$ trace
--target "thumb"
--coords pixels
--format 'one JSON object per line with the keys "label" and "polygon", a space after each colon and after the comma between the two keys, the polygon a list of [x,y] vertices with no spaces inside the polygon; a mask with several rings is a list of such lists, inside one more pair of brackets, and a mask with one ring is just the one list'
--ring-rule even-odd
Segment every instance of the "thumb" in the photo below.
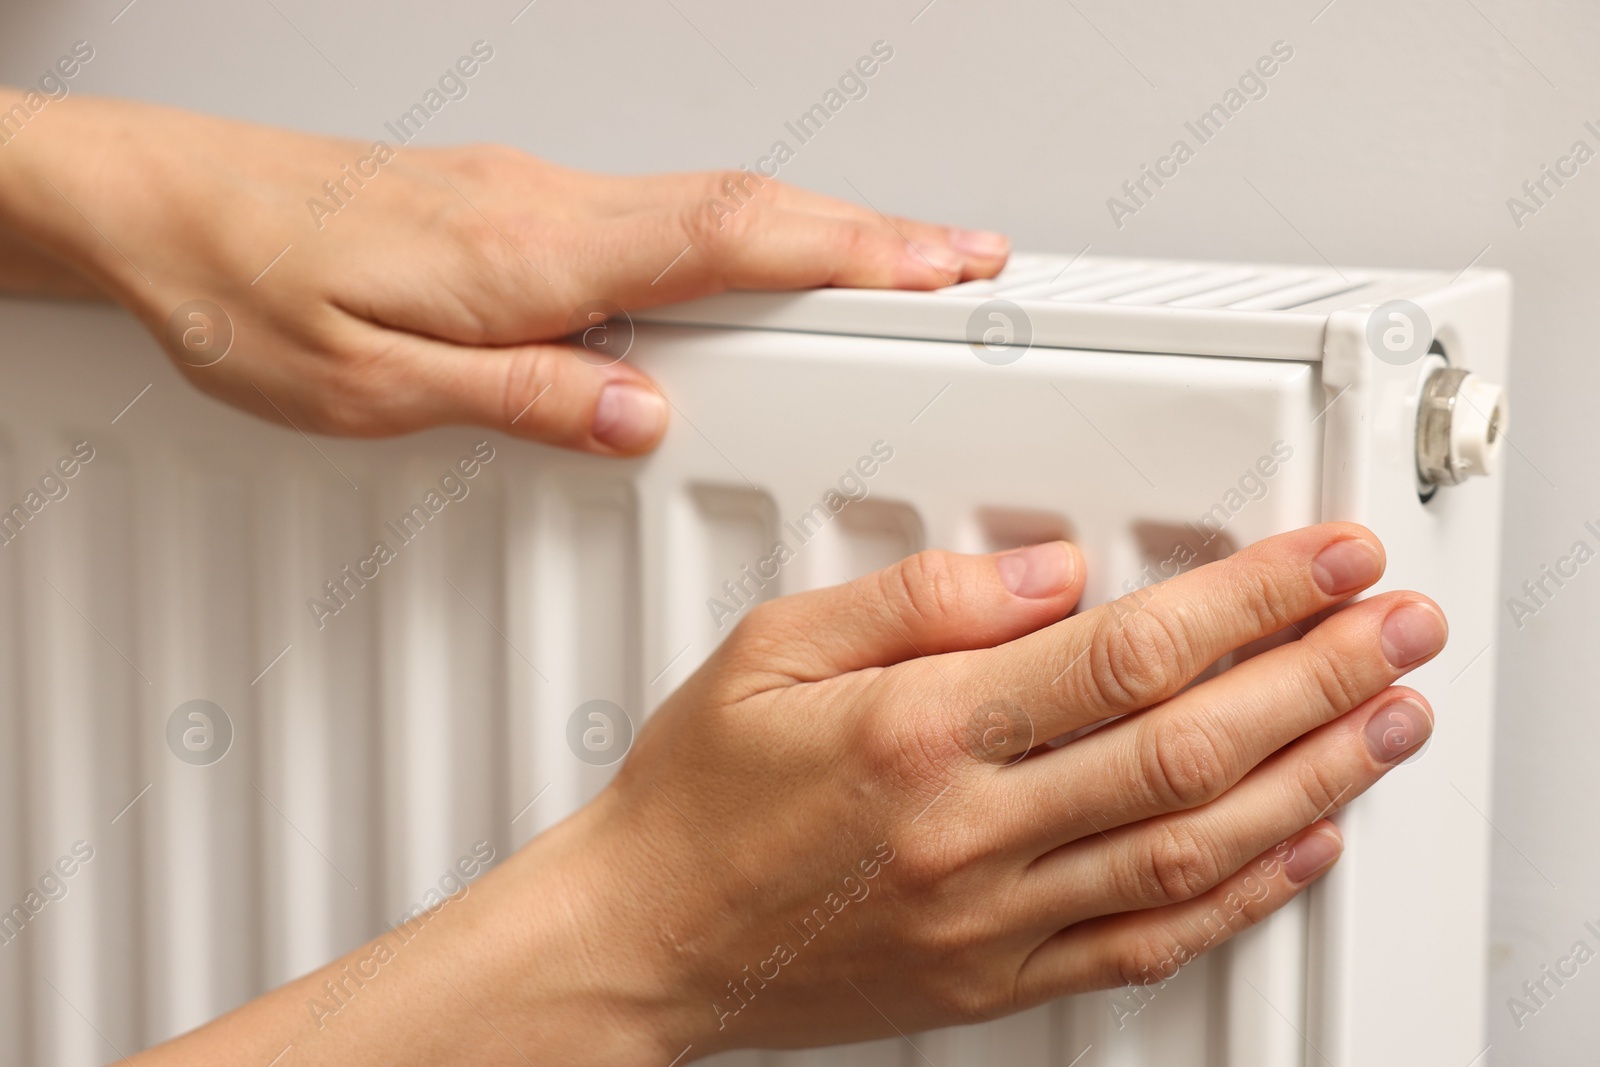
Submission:
{"label": "thumb", "polygon": [[747,650],[754,641],[767,667],[780,662],[782,672],[799,681],[814,681],[856,670],[887,666],[918,657],[993,647],[1060,621],[1072,610],[1083,590],[1085,573],[1081,553],[1069,542],[1055,541],[987,555],[968,555],[926,549],[889,567],[843,585],[787,597],[760,605],[745,623],[742,638]]}
{"label": "thumb", "polygon": [[660,442],[669,418],[668,403],[657,385],[645,374],[623,361],[604,363],[587,350],[564,344],[537,344],[474,349],[414,336],[405,347],[416,369],[426,381],[430,410],[422,421],[430,423],[469,423],[482,425],[555,446],[609,456],[631,456],[648,452]]}

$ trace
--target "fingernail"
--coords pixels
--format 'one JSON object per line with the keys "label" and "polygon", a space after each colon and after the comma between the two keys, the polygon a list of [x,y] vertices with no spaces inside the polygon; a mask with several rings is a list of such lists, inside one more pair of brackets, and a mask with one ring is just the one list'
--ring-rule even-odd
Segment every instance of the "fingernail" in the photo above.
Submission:
{"label": "fingernail", "polygon": [[910,245],[905,253],[918,270],[925,273],[930,268],[954,281],[959,280],[962,266],[961,256],[951,248],[942,246],[934,246]]}
{"label": "fingernail", "polygon": [[593,418],[592,433],[596,440],[620,451],[631,452],[652,444],[661,434],[667,418],[666,400],[654,391],[625,381],[612,381],[603,388]]}
{"label": "fingernail", "polygon": [[1293,882],[1303,884],[1332,864],[1342,852],[1342,840],[1334,832],[1319,830],[1304,835],[1293,844],[1290,857],[1284,864],[1285,875]]}
{"label": "fingernail", "polygon": [[1313,561],[1311,566],[1315,582],[1324,593],[1330,596],[1344,595],[1365,587],[1376,581],[1381,574],[1380,560],[1377,550],[1366,541],[1350,539],[1336,542],[1324,548]]}
{"label": "fingernail", "polygon": [[1418,603],[1407,603],[1391,612],[1384,621],[1381,634],[1382,649],[1386,660],[1394,667],[1406,667],[1438,651],[1445,643],[1447,630],[1444,618],[1434,608]]}
{"label": "fingernail", "polygon": [[1413,699],[1399,699],[1381,708],[1369,721],[1364,730],[1368,746],[1373,758],[1383,763],[1396,762],[1423,743],[1431,733],[1432,723],[1424,708]]}
{"label": "fingernail", "polygon": [[1020,597],[1036,599],[1056,595],[1065,590],[1073,579],[1076,564],[1072,551],[1060,541],[1026,547],[998,556],[997,565],[1003,583],[1009,591]]}
{"label": "fingernail", "polygon": [[1009,252],[1010,240],[1002,234],[990,231],[952,228],[948,232],[948,239],[951,246],[964,255],[985,258],[993,258],[1005,256]]}

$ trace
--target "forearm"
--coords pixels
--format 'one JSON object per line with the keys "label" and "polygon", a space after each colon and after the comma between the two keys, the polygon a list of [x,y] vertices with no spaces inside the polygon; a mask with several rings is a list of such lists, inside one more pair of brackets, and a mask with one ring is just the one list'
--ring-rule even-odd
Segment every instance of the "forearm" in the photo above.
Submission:
{"label": "forearm", "polygon": [[[385,931],[343,957],[194,1031],[132,1058],[139,1067],[186,1067],[219,1063],[272,1063],[289,1045],[294,1050],[282,1063],[347,1067],[431,1067],[446,1064],[517,1065],[669,1063],[691,1038],[687,1037],[665,1052],[684,1031],[679,995],[660,977],[659,954],[637,923],[651,909],[635,895],[624,905],[612,890],[625,881],[618,872],[602,873],[595,860],[612,832],[588,809],[545,834],[441,907]],[[644,944],[622,930],[637,929]]]}
{"label": "forearm", "polygon": [[[79,286],[120,301],[155,327],[172,305],[195,296],[192,278],[198,274],[220,288],[244,287],[251,279],[247,267],[221,258],[248,244],[242,261],[270,260],[269,239],[257,246],[248,239],[264,227],[291,240],[303,206],[281,191],[263,197],[261,186],[273,187],[279,168],[293,166],[279,131],[139,102],[74,95],[51,104],[0,147],[0,235],[19,251],[3,269],[7,278],[52,278],[37,266],[40,257],[56,262],[53,278],[79,276]],[[217,241],[197,247],[193,241],[198,220],[217,234]],[[238,167],[230,157],[235,151],[257,162],[255,171]]]}
{"label": "forearm", "polygon": [[[43,210],[27,189],[39,185],[36,168],[48,154],[28,151],[29,134],[39,134],[36,122],[24,128],[13,128],[14,119],[8,119],[7,104],[25,97],[26,90],[0,85],[0,292],[19,295],[87,299],[105,298],[104,289],[63,257],[59,240],[65,220],[57,211]],[[48,115],[55,115],[66,103],[54,102]]]}
{"label": "forearm", "polygon": [[105,299],[106,295],[100,287],[85,276],[9,230],[0,228],[0,293],[21,296],[78,299]]}
{"label": "forearm", "polygon": [[[25,295],[105,299],[113,293],[108,283],[115,267],[102,261],[107,253],[118,256],[100,227],[113,226],[97,189],[106,185],[107,172],[121,170],[119,184],[131,184],[130,168],[108,165],[115,120],[118,101],[71,98],[55,101],[18,127],[13,111],[0,106],[0,291]],[[0,85],[0,101],[21,101],[28,91]]]}

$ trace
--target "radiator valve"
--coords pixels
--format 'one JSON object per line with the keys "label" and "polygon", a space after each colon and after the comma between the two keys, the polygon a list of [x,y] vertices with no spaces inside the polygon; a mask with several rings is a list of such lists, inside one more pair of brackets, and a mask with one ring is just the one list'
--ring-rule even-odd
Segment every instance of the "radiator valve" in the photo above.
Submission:
{"label": "radiator valve", "polygon": [[1424,383],[1419,404],[1417,427],[1417,468],[1422,481],[1431,485],[1457,485],[1469,477],[1493,474],[1497,467],[1508,419],[1504,390],[1461,368],[1445,366],[1433,371]]}

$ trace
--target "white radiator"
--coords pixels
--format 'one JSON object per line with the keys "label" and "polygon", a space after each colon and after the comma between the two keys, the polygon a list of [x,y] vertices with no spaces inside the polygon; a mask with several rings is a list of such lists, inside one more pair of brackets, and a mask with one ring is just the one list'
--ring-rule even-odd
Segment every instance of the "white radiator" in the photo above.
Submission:
{"label": "white radiator", "polygon": [[[736,294],[664,311],[638,324],[630,356],[663,382],[677,409],[666,441],[654,456],[625,464],[569,455],[464,427],[379,443],[310,438],[225,410],[185,385],[129,317],[110,309],[14,302],[0,305],[6,362],[0,507],[24,510],[0,539],[0,909],[0,1056],[7,1064],[102,1064],[196,1024],[367,939],[425,897],[463,856],[507,853],[593,795],[612,771],[578,760],[566,741],[569,716],[586,700],[612,700],[639,721],[708,654],[749,599],[840,581],[928,545],[978,552],[1063,535],[1081,544],[1091,568],[1086,603],[1100,602],[1192,555],[1209,560],[1265,535],[1332,517],[1368,523],[1389,547],[1388,587],[1416,587],[1437,598],[1452,620],[1451,647],[1411,680],[1435,702],[1439,730],[1426,751],[1339,817],[1349,844],[1342,862],[1310,894],[1141,1000],[1124,990],[1075,998],[991,1024],[830,1051],[728,1055],[725,1063],[1110,1065],[1468,1064],[1483,1050],[1494,591],[1500,479],[1475,478],[1427,492],[1417,476],[1418,397],[1444,360],[1491,383],[1504,380],[1510,285],[1494,271],[1460,276],[1018,256],[1000,280],[926,294],[831,291],[790,295]],[[1436,354],[1370,350],[1372,308],[1402,298],[1431,319]],[[1470,392],[1455,403],[1454,472],[1477,461]],[[873,449],[892,452],[871,477],[840,482]],[[813,508],[831,488],[859,498],[823,518]],[[795,558],[763,566],[782,537]]]}

